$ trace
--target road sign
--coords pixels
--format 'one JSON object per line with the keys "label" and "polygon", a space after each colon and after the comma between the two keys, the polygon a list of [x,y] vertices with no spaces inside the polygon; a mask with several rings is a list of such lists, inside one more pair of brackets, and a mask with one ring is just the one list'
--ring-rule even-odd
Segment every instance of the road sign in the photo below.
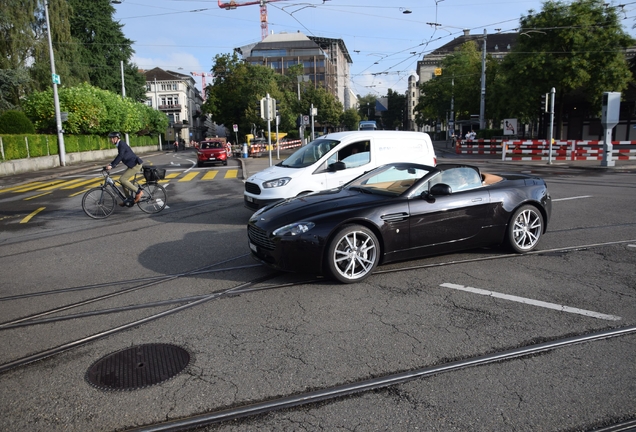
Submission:
{"label": "road sign", "polygon": [[233,130],[234,132],[238,132],[238,126],[237,124],[233,124]]}
{"label": "road sign", "polygon": [[60,112],[60,117],[61,121],[67,121],[68,119],[68,114],[70,113],[66,112]]}
{"label": "road sign", "polygon": [[302,119],[303,123],[303,125],[309,125],[310,123],[309,116],[307,115],[303,115]]}
{"label": "road sign", "polygon": [[55,84],[60,85],[61,83],[60,76],[56,74],[52,74],[52,82]]}

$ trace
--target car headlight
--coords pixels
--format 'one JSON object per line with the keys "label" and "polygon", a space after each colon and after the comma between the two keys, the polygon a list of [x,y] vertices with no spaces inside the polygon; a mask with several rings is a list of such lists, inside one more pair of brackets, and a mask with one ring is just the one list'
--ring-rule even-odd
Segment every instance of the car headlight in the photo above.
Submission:
{"label": "car headlight", "polygon": [[312,222],[295,222],[297,223],[290,224],[277,229],[273,231],[273,235],[278,236],[284,236],[289,235],[293,236],[305,233],[314,227],[316,225]]}
{"label": "car headlight", "polygon": [[274,188],[283,186],[289,183],[291,179],[291,178],[287,177],[283,177],[283,178],[276,179],[268,181],[263,183],[263,187],[266,188]]}

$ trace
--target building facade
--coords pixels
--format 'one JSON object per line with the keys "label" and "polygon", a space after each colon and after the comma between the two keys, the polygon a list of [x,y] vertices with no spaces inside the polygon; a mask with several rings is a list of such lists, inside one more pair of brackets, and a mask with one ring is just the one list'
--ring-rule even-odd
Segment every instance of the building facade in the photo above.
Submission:
{"label": "building facade", "polygon": [[342,39],[336,39],[308,36],[301,33],[282,33],[268,35],[263,41],[234,49],[248,63],[272,68],[276,73],[285,74],[287,69],[298,64],[303,64],[303,76],[316,87],[322,86],[337,98],[343,105],[345,109],[355,107],[355,100],[352,100],[349,86],[351,58]]}
{"label": "building facade", "polygon": [[201,106],[203,102],[201,92],[196,88],[194,78],[188,75],[172,71],[167,71],[160,68],[142,71],[146,78],[146,101],[147,105],[164,112],[169,120],[169,125],[164,138],[171,142],[177,140],[188,143],[192,140],[199,141],[205,138],[209,122],[206,116],[201,114]]}

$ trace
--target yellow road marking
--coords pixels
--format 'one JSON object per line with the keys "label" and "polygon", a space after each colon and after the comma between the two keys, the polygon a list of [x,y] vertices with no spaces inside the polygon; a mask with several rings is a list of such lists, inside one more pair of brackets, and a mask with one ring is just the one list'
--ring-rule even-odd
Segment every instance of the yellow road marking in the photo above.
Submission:
{"label": "yellow road marking", "polygon": [[34,216],[45,209],[45,207],[41,207],[39,208],[30,214],[20,221],[20,224],[28,223]]}
{"label": "yellow road marking", "polygon": [[[26,187],[28,185],[22,184],[20,185],[18,185],[6,188],[0,189],[0,193],[4,192],[13,191]],[[38,184],[36,185],[41,185],[44,183],[42,182],[35,182],[33,183],[29,183],[29,185],[33,185]]]}
{"label": "yellow road marking", "polygon": [[88,191],[88,189],[83,189],[83,190],[73,193],[70,195],[69,196],[69,197],[73,197],[84,193]]}
{"label": "yellow road marking", "polygon": [[199,172],[191,172],[189,173],[180,179],[179,178],[179,182],[184,182],[193,180],[197,175],[198,177]]}
{"label": "yellow road marking", "polygon": [[66,186],[64,186],[60,189],[64,190],[73,189],[94,184],[101,183],[104,179],[100,177],[101,178],[93,178],[88,180],[84,180],[74,184]]}
{"label": "yellow road marking", "polygon": [[215,178],[215,177],[218,173],[218,171],[208,171],[202,178],[202,180],[211,180]]}
{"label": "yellow road marking", "polygon": [[177,177],[181,174],[179,173],[170,173],[165,176],[166,179],[172,179]]}
{"label": "yellow road marking", "polygon": [[44,187],[48,187],[56,185],[58,185],[61,183],[66,182],[63,180],[59,180],[51,182],[43,183],[42,183],[38,185],[32,184],[33,185],[28,185],[23,188],[15,190],[14,193],[18,193],[30,191],[37,189],[40,189]]}
{"label": "yellow road marking", "polygon": [[26,202],[26,200],[30,200],[47,195],[51,194],[51,192],[46,192],[41,194],[29,197],[24,199]]}
{"label": "yellow road marking", "polygon": [[80,178],[78,179],[70,180],[65,182],[61,184],[54,184],[47,187],[42,188],[38,189],[41,191],[45,191],[52,190],[63,187],[67,187],[80,182],[84,180]]}
{"label": "yellow road marking", "polygon": [[231,169],[227,171],[224,177],[225,179],[232,178],[236,178],[238,173],[238,170],[236,169]]}

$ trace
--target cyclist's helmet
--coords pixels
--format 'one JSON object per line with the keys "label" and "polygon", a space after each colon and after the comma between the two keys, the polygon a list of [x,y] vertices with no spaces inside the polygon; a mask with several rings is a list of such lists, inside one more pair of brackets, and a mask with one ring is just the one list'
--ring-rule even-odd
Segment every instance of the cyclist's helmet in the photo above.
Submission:
{"label": "cyclist's helmet", "polygon": [[109,133],[108,137],[110,138],[117,137],[115,138],[120,138],[121,136],[119,132],[112,132],[110,133]]}

